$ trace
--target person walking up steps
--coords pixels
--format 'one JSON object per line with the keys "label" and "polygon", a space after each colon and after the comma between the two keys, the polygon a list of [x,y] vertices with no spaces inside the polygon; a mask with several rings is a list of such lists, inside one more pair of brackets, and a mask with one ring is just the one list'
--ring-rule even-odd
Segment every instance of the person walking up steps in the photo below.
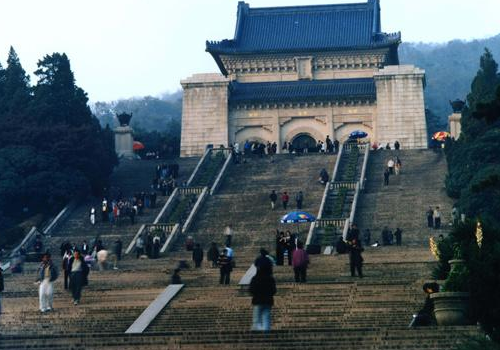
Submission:
{"label": "person walking up steps", "polygon": [[303,192],[301,191],[299,191],[296,195],[295,197],[297,209],[300,210],[302,209],[303,199]]}
{"label": "person walking up steps", "polygon": [[271,202],[271,209],[274,210],[275,208],[276,202],[278,198],[276,193],[273,189],[269,197]]}
{"label": "person walking up steps", "polygon": [[357,271],[359,277],[361,278],[363,277],[362,270],[362,265],[363,259],[361,254],[363,250],[363,249],[359,240],[360,239],[352,239],[354,240],[348,242],[349,252],[349,257],[351,276],[355,278],[355,272]]}
{"label": "person walking up steps", "polygon": [[287,206],[289,201],[289,196],[286,191],[284,192],[283,192],[282,196],[281,200],[282,198],[283,209],[286,210],[287,210]]}
{"label": "person walking up steps", "polygon": [[196,269],[201,267],[201,262],[203,261],[203,257],[204,253],[199,243],[196,243],[194,250],[193,248],[192,257],[193,262],[194,261]]}
{"label": "person walking up steps", "polygon": [[[272,276],[272,268],[268,267],[271,265],[264,264],[258,268],[256,274],[251,281],[249,291],[252,296],[253,314],[253,320],[252,331],[262,331],[266,332],[270,330],[271,326],[271,309],[274,304],[274,299],[273,297],[276,293],[276,284],[275,280]],[[265,257],[264,259],[269,259]]]}
{"label": "person walking up steps", "polygon": [[293,252],[292,266],[293,266],[295,282],[305,283],[306,281],[307,270],[309,263],[309,257],[307,253],[303,248],[303,244],[300,240],[297,244],[297,248]]}
{"label": "person walking up steps", "polygon": [[217,261],[219,257],[220,254],[216,244],[215,242],[211,242],[211,245],[208,251],[207,252],[207,258],[211,263],[212,261],[212,266],[213,268],[217,267]]}
{"label": "person walking up steps", "polygon": [[441,215],[439,206],[437,206],[433,213],[434,223],[434,228],[436,229],[440,229],[441,227]]}
{"label": "person walking up steps", "polygon": [[232,238],[234,233],[232,228],[231,225],[228,225],[225,229],[224,236],[225,234],[225,245],[227,246],[231,246],[232,242]]}
{"label": "person walking up steps", "polygon": [[428,228],[433,228],[434,226],[434,220],[433,218],[434,212],[431,206],[429,206],[429,208],[426,213],[427,220],[427,224]]}
{"label": "person walking up steps", "polygon": [[231,259],[227,256],[228,250],[225,248],[222,253],[219,257],[217,264],[218,264],[220,271],[220,278],[219,283],[222,284],[229,285],[230,283],[230,274],[232,269],[231,264]]}

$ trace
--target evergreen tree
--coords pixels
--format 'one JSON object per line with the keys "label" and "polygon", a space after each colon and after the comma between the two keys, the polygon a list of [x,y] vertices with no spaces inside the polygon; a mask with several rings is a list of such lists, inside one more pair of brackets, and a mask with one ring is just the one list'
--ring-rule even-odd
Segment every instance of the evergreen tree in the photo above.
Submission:
{"label": "evergreen tree", "polygon": [[74,75],[70,67],[70,62],[66,54],[55,53],[51,55],[47,55],[37,63],[38,68],[34,74],[40,79],[34,89],[36,109],[33,112],[37,120],[44,123],[66,123],[73,126],[78,126],[90,123],[92,119],[92,114],[87,104],[88,100],[86,93],[76,85]]}
{"label": "evergreen tree", "polygon": [[0,75],[0,80],[3,74],[3,82],[0,86],[2,88],[0,92],[0,116],[16,117],[23,116],[28,108],[31,99],[29,82],[30,80],[24,69],[22,67],[17,54],[13,47],[10,47],[7,62],[7,68]]}

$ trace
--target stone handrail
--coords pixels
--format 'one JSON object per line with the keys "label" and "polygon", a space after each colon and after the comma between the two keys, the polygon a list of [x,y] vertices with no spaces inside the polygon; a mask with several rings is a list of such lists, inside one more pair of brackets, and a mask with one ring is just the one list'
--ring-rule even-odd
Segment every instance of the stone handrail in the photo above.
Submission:
{"label": "stone handrail", "polygon": [[62,209],[58,214],[42,231],[43,235],[50,236],[53,231],[64,221],[64,219],[68,217],[71,212],[75,209],[77,205],[77,201],[72,201]]}
{"label": "stone handrail", "polygon": [[145,224],[141,225],[141,226],[136,234],[125,251],[125,254],[129,254],[131,252],[135,245],[135,243],[138,237],[142,234],[145,229],[146,225]]}
{"label": "stone handrail", "polygon": [[178,223],[176,224],[175,224],[169,233],[169,234],[165,242],[160,251],[162,253],[164,253],[170,246],[175,240],[175,239],[180,231],[180,224]]}
{"label": "stone handrail", "polygon": [[335,218],[333,219],[320,219],[316,221],[316,227],[320,227],[318,228],[329,226],[334,226],[339,228],[344,226],[345,220],[344,218]]}
{"label": "stone handrail", "polygon": [[191,186],[187,187],[180,187],[178,188],[179,192],[179,194],[185,194],[183,195],[192,194],[198,194],[202,193],[205,187],[203,186]]}
{"label": "stone handrail", "polygon": [[212,150],[211,148],[207,148],[204,154],[197,164],[190,177],[187,182],[187,186],[189,186],[195,177],[199,169]]}
{"label": "stone handrail", "polygon": [[233,156],[232,152],[230,152],[228,156],[227,156],[223,166],[218,175],[211,189],[210,190],[210,195],[213,195],[220,185],[224,176],[226,172],[226,170]]}
{"label": "stone handrail", "polygon": [[356,187],[358,183],[359,182],[340,181],[335,181],[330,184],[330,188],[333,189],[348,188],[346,189],[354,190]]}
{"label": "stone handrail", "polygon": [[194,218],[198,211],[201,207],[208,194],[208,187],[205,187],[202,192],[198,197],[197,200],[190,213],[182,228],[182,233],[184,233],[188,230],[194,219]]}
{"label": "stone handrail", "polygon": [[346,240],[350,224],[350,223],[349,219],[345,219],[344,227],[343,230],[342,237],[344,241]]}
{"label": "stone handrail", "polygon": [[356,208],[358,198],[360,189],[360,184],[359,181],[356,185],[353,201],[351,204],[351,210],[349,218],[350,223],[354,222],[354,219]]}
{"label": "stone handrail", "polygon": [[36,235],[40,234],[40,233],[37,228],[38,227],[33,226],[28,233],[24,238],[20,244],[12,250],[10,256],[11,258],[15,256],[22,246],[28,244],[28,242],[29,242],[35,239]]}
{"label": "stone handrail", "polygon": [[370,147],[366,147],[364,156],[362,168],[360,180],[360,190],[364,190],[365,183],[365,179],[367,166],[368,159],[370,152]]}
{"label": "stone handrail", "polygon": [[179,192],[179,188],[177,186],[171,194],[167,201],[155,219],[153,223],[153,224],[157,224],[161,219],[168,209],[170,209],[173,204],[177,198],[180,194]]}

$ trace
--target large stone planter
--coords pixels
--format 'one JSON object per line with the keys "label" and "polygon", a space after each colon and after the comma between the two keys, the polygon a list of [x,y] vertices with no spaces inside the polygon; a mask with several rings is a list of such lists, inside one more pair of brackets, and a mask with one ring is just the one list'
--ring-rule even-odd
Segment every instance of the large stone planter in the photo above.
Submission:
{"label": "large stone planter", "polygon": [[469,300],[469,292],[438,292],[430,295],[430,297],[434,303],[434,311],[437,322],[437,324],[441,326],[454,325],[463,325],[468,324],[468,317],[467,319]]}

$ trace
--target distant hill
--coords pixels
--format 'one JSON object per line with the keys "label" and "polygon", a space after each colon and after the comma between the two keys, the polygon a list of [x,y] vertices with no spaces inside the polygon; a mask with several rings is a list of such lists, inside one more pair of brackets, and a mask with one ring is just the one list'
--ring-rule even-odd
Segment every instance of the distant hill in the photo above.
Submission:
{"label": "distant hill", "polygon": [[478,70],[480,57],[484,52],[485,47],[489,48],[497,62],[500,62],[500,34],[491,38],[469,41],[454,40],[444,44],[408,43],[401,44],[399,48],[399,56],[401,64],[413,64],[426,70],[426,88],[425,93],[426,107],[438,117],[439,122],[447,124],[447,118],[451,111],[448,101],[458,98],[465,99],[470,90],[471,83]]}

